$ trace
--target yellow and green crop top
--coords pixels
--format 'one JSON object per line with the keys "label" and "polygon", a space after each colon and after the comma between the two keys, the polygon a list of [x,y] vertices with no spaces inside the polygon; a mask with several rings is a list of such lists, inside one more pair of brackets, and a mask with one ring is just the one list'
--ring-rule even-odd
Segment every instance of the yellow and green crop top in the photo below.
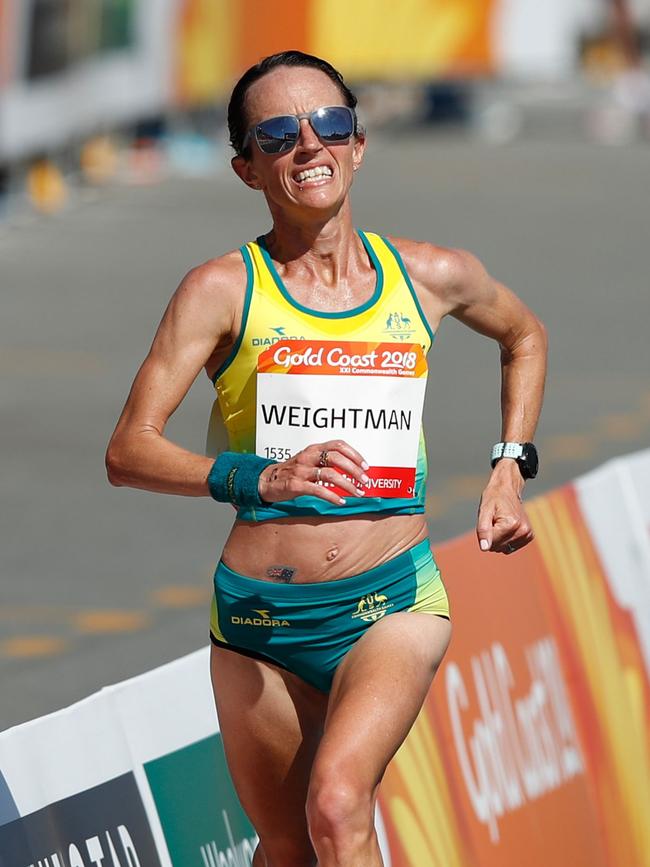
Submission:
{"label": "yellow and green crop top", "polygon": [[[434,339],[399,253],[389,241],[374,233],[358,231],[376,273],[376,283],[373,295],[362,305],[346,311],[325,312],[307,308],[292,297],[281,280],[262,237],[240,248],[247,270],[247,284],[240,333],[229,355],[213,378],[217,396],[213,408],[207,437],[207,453],[214,456],[225,449],[246,453],[256,453],[256,384],[258,356],[271,346],[285,339],[327,341],[340,340],[376,343],[394,342],[396,346],[405,341],[420,345],[426,355]],[[348,497],[344,506],[336,506],[317,497],[307,496],[259,507],[241,507],[238,511],[238,520],[261,521],[286,517],[327,515],[331,517],[364,513],[409,514],[424,512],[427,465],[424,435],[420,425],[414,496],[409,498],[367,496],[358,498]],[[325,441],[332,438],[325,429],[315,441]]]}

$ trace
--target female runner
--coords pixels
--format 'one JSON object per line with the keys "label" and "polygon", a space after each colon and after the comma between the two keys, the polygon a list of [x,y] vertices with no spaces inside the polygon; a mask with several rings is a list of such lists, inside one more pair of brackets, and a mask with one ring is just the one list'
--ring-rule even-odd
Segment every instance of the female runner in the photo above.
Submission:
{"label": "female runner", "polygon": [[[259,836],[254,867],[373,867],[383,864],[373,824],[374,804],[384,771],[414,722],[451,637],[447,597],[429,546],[424,512],[426,460],[420,429],[422,390],[415,376],[380,376],[380,359],[388,358],[400,372],[419,370],[441,318],[448,314],[501,344],[503,441],[493,453],[493,469],[480,503],[477,531],[480,549],[510,554],[533,539],[520,499],[525,477],[535,475],[533,438],[542,400],[546,350],[544,327],[514,294],[490,276],[470,253],[358,231],[353,227],[349,196],[354,174],[362,165],[366,141],[355,115],[356,100],[337,71],[323,60],[293,50],[269,57],[246,72],[233,91],[228,113],[235,172],[246,185],[263,193],[271,213],[272,229],[258,240],[190,270],[172,298],[109,444],[107,463],[110,482],[164,493],[212,497],[234,504],[239,511],[216,571],[211,625],[213,686],[227,759],[240,800]],[[164,438],[165,425],[203,367],[214,382],[231,450],[214,459],[191,453]],[[402,402],[395,416],[386,400]]]}

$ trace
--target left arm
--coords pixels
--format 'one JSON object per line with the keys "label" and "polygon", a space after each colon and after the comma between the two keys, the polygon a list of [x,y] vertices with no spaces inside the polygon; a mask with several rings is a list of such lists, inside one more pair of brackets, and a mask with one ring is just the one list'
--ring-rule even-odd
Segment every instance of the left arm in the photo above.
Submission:
{"label": "left arm", "polygon": [[[407,266],[422,297],[424,308],[434,327],[444,315],[451,315],[474,330],[497,341],[501,350],[502,385],[501,389],[502,441],[524,442],[533,440],[542,405],[547,359],[547,339],[544,325],[512,291],[489,275],[476,257],[465,251],[444,249],[428,244],[398,242]],[[509,553],[528,544],[534,536],[521,502],[524,480],[514,459],[503,458],[495,466],[481,498],[477,526],[477,537],[482,550]]]}

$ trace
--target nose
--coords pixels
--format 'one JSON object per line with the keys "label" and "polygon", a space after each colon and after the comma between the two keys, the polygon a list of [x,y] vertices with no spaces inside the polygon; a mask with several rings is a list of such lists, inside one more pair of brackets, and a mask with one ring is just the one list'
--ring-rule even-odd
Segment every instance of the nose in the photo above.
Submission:
{"label": "nose", "polygon": [[307,118],[300,119],[300,133],[298,143],[298,147],[302,150],[314,152],[320,150],[322,147],[322,143],[316,134]]}

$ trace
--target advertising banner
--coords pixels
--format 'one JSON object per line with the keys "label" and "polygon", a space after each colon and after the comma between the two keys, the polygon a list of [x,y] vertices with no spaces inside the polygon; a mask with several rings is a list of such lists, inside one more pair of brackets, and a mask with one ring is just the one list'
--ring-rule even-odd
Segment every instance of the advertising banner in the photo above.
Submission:
{"label": "advertising banner", "polygon": [[78,793],[0,827],[0,866],[11,867],[15,865],[48,864],[58,867],[84,867],[104,863],[113,867],[145,867],[161,867],[147,816],[133,774],[129,773]]}
{"label": "advertising banner", "polygon": [[97,863],[111,867],[146,867],[250,865],[257,838],[237,799],[226,766],[209,682],[208,647],[197,652],[132,680],[107,688],[72,707],[0,733],[0,867],[91,867]]}
{"label": "advertising banner", "polygon": [[[586,775],[585,761],[569,698],[569,684],[538,586],[545,567],[534,547],[519,554],[516,559],[488,556],[479,552],[474,533],[441,547],[436,554],[450,598],[454,633],[450,647],[418,725],[420,738],[437,742],[438,761],[429,764],[426,749],[418,762],[409,739],[387,773],[382,795],[387,803],[383,813],[408,856],[405,864],[425,863],[488,867],[523,864],[538,867],[551,863],[556,867],[605,867]],[[434,827],[426,822],[417,792],[428,785],[443,793]],[[421,851],[416,849],[410,828],[420,813]],[[437,830],[456,841],[449,854],[438,845]],[[399,800],[393,805],[393,785]]]}
{"label": "advertising banner", "polygon": [[[629,514],[626,529],[620,526],[600,527],[601,538],[594,537],[582,512],[576,487],[569,486],[537,500],[530,509],[538,540],[538,546],[546,566],[544,591],[550,620],[571,679],[574,710],[589,771],[590,785],[609,865],[636,864],[646,867],[650,862],[650,681],[643,654],[642,635],[635,621],[645,610],[637,607],[641,597],[615,597],[616,572],[609,572],[597,549],[605,546],[622,553],[639,544],[634,530],[638,515]],[[647,558],[650,538],[646,532],[644,545]],[[623,502],[613,500],[621,511],[627,511]],[[642,560],[636,566],[637,574],[642,575]]]}
{"label": "advertising banner", "polygon": [[571,485],[527,503],[537,541],[513,558],[487,556],[478,550],[474,532],[442,546],[435,552],[450,596],[454,631],[450,648],[417,724],[388,770],[381,791],[384,816],[395,863],[492,867],[551,864],[555,867],[650,867],[650,671],[645,654],[650,545],[647,477],[650,472],[650,451],[611,464]]}
{"label": "advertising banner", "polygon": [[144,764],[145,770],[164,833],[172,864],[177,865],[203,864],[207,867],[219,867],[223,864],[251,865],[257,839],[255,832],[242,809],[232,787],[221,785],[219,803],[215,803],[215,783],[229,779],[220,735],[216,734]]}

